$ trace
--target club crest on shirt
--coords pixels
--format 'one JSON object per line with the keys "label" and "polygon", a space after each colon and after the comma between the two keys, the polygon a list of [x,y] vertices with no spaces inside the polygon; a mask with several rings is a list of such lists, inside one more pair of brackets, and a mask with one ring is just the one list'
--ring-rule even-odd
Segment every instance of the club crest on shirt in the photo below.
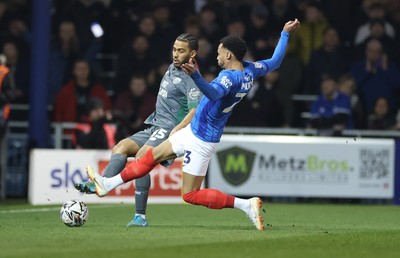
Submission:
{"label": "club crest on shirt", "polygon": [[200,91],[195,88],[191,88],[189,92],[189,98],[193,100],[194,100],[198,99],[200,95]]}
{"label": "club crest on shirt", "polygon": [[262,64],[258,62],[251,62],[254,64],[255,68],[259,69],[264,68],[263,64]]}
{"label": "club crest on shirt", "polygon": [[181,82],[183,80],[181,78],[177,77],[175,78],[174,78],[172,82],[174,83],[172,84],[177,84]]}
{"label": "club crest on shirt", "polygon": [[229,80],[227,76],[223,76],[221,79],[220,83],[226,87],[226,88],[230,88],[228,87],[232,86],[232,82]]}

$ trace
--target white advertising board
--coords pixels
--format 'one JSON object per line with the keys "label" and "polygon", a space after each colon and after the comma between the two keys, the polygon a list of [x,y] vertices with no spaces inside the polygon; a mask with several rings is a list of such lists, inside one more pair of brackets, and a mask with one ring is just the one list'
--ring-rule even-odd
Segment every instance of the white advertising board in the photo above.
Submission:
{"label": "white advertising board", "polygon": [[342,138],[290,136],[224,135],[210,164],[208,175],[208,187],[216,188],[230,194],[248,196],[256,195],[261,196],[321,197],[362,198],[392,198],[394,194],[394,140],[386,139]]}
{"label": "white advertising board", "polygon": [[[28,197],[30,203],[35,205],[48,204],[59,204],[71,199],[79,199],[88,203],[134,203],[134,181],[129,182],[120,186],[109,193],[106,197],[100,198],[95,195],[90,195],[82,194],[74,188],[74,183],[87,181],[87,176],[85,170],[86,165],[90,165],[101,174],[109,161],[111,151],[89,150],[65,150],[33,149],[30,154],[29,184]],[[158,165],[150,174],[152,181],[149,198],[149,203],[181,203],[181,169],[182,161],[178,159],[168,168]]]}

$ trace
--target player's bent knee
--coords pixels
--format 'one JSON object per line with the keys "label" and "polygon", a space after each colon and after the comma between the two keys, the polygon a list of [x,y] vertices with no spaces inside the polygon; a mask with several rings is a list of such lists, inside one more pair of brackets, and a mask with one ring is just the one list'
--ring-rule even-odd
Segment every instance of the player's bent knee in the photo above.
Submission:
{"label": "player's bent knee", "polygon": [[120,141],[116,144],[118,145],[115,145],[112,149],[112,153],[115,154],[127,154],[125,153],[124,153],[124,149],[127,149],[125,148],[124,147],[123,140]]}
{"label": "player's bent knee", "polygon": [[[112,152],[114,154],[126,154],[124,155],[136,154],[137,150],[135,149],[137,148],[135,143],[132,140],[128,139],[124,139],[120,141],[113,147]],[[132,152],[134,153],[131,153]]]}

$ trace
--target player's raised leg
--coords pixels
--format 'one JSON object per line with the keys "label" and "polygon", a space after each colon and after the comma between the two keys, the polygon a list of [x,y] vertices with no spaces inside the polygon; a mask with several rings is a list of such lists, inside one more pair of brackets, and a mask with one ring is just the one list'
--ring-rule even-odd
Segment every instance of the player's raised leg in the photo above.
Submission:
{"label": "player's raised leg", "polygon": [[[104,170],[103,177],[108,177],[106,178],[112,177],[118,174],[122,171],[126,164],[128,156],[135,156],[139,149],[139,145],[134,141],[130,138],[126,138],[117,143],[118,144],[113,147],[111,156],[110,161]],[[96,188],[94,182],[89,181],[87,182],[81,182],[74,185],[76,189],[83,193],[90,194],[96,193]]]}
{"label": "player's raised leg", "polygon": [[144,176],[148,174],[157,164],[163,161],[176,158],[177,156],[172,148],[172,146],[169,140],[167,140],[155,148],[149,148],[146,152],[143,157],[136,159],[130,164],[119,174],[113,177],[109,178],[105,178],[94,172],[90,166],[87,166],[87,173],[89,178],[95,183],[96,187],[96,192],[99,197],[102,197],[108,194],[108,192],[122,184]]}
{"label": "player's raised leg", "polygon": [[243,199],[235,197],[231,195],[226,194],[218,190],[209,188],[204,189],[200,189],[204,176],[196,176],[183,172],[182,197],[184,201],[191,204],[204,206],[211,209],[236,208],[243,210],[256,227],[256,228],[260,230],[264,230],[263,221],[260,211],[262,204],[260,198],[256,197],[249,199]]}

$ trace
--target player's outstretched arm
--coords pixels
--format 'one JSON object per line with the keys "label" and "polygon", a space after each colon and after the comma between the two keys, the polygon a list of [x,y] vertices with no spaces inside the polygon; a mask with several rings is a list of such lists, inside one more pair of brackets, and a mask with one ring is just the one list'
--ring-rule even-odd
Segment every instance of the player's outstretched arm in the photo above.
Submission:
{"label": "player's outstretched arm", "polygon": [[191,58],[188,63],[182,64],[181,66],[182,70],[192,77],[197,86],[207,98],[213,101],[222,97],[226,94],[222,87],[221,88],[218,84],[212,83],[208,83],[195,68],[193,60]]}
{"label": "player's outstretched arm", "polygon": [[264,62],[267,67],[268,67],[268,71],[272,71],[280,67],[281,64],[284,57],[289,37],[290,32],[293,32],[297,30],[300,26],[300,22],[296,19],[292,21],[288,21],[284,26],[281,35],[280,39],[274,51],[273,56],[269,59],[258,61],[260,62]]}

